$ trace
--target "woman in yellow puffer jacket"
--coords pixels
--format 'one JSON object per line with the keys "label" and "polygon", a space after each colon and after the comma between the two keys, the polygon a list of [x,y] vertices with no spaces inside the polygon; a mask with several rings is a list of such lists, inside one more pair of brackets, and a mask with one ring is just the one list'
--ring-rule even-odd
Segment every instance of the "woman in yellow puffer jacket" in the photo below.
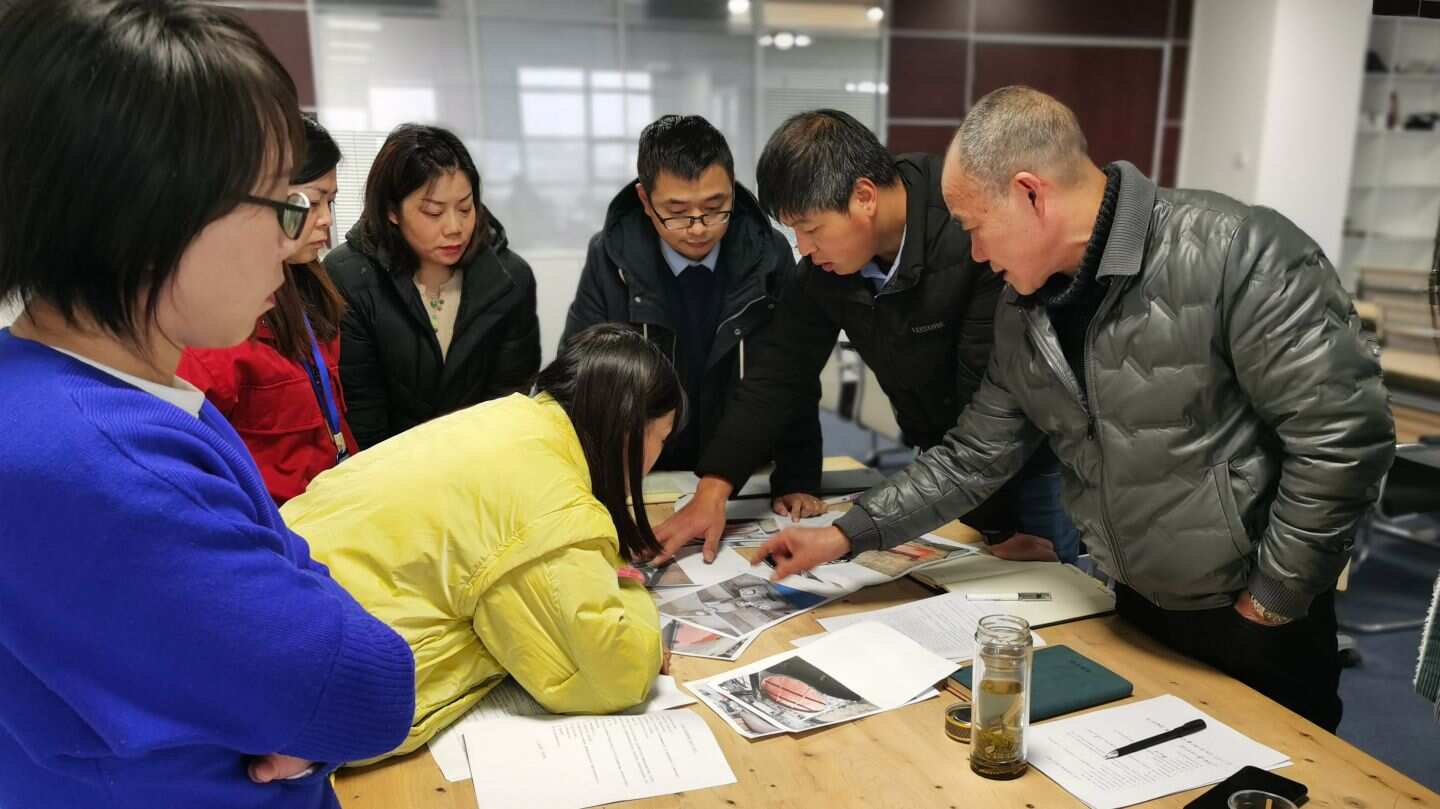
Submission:
{"label": "woman in yellow puffer jacket", "polygon": [[682,389],[668,360],[636,331],[605,323],[578,334],[538,376],[531,397],[517,394],[468,408],[411,429],[320,475],[281,511],[289,527],[309,541],[314,556],[366,609],[408,640],[416,661],[416,712],[409,736],[391,755],[416,749],[475,705],[508,674],[552,713],[600,714],[621,710],[643,701],[663,661],[657,608],[643,585],[617,574],[620,568],[659,549],[641,504],[627,506],[627,491],[640,491],[642,476],[652,467],[684,407]]}

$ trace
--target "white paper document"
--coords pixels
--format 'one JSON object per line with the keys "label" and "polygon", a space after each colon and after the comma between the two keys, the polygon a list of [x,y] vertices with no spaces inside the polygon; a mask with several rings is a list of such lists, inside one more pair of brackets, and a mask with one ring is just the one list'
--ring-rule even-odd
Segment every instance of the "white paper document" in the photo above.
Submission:
{"label": "white paper document", "polygon": [[719,634],[707,629],[662,616],[661,621],[662,637],[667,648],[674,654],[694,657],[732,661],[738,659],[757,637],[761,633],[755,632],[739,640]]}
{"label": "white paper document", "polygon": [[[494,688],[473,708],[453,724],[433,737],[427,746],[447,781],[456,782],[470,779],[471,775],[462,734],[468,729],[481,728],[495,721],[517,716],[545,716],[549,713],[515,681],[509,678]],[[628,715],[653,713],[693,704],[696,700],[680,689],[672,677],[662,674],[656,680],[646,701],[624,712]]]}
{"label": "white paper document", "polygon": [[773,583],[756,573],[764,573],[758,569],[694,591],[685,591],[682,597],[659,600],[659,610],[663,618],[675,620],[741,641],[775,624],[819,606],[838,594],[821,594]]}
{"label": "white paper document", "polygon": [[[708,706],[738,734],[747,739],[755,739],[790,732],[785,728],[774,724],[759,714],[751,711],[740,701],[729,697],[714,687],[698,682],[692,682],[686,684],[702,702]],[[939,692],[931,687],[906,704],[918,703],[938,696]]]}
{"label": "white paper document", "polygon": [[731,547],[758,547],[768,542],[785,529],[794,527],[817,528],[830,526],[844,514],[839,511],[827,511],[818,515],[797,520],[769,513],[763,517],[732,522],[728,522],[722,534],[722,542]]}
{"label": "white paper document", "polygon": [[661,602],[692,593],[736,576],[751,572],[751,563],[731,548],[723,546],[718,550],[714,562],[705,563],[702,545],[690,545],[679,549],[673,561],[659,568],[653,568],[648,565],[639,565],[636,569],[646,576],[647,587],[661,591],[656,593],[657,600]]}
{"label": "white paper document", "polygon": [[[1030,763],[1092,809],[1116,809],[1219,782],[1247,765],[1271,770],[1291,763],[1283,753],[1258,743],[1210,717],[1172,694],[1033,726],[1027,743]],[[1108,761],[1103,756],[1120,746],[1171,730],[1197,718],[1206,721],[1206,730]]]}
{"label": "white paper document", "polygon": [[[748,497],[744,499],[726,501],[725,512],[727,521],[731,522],[769,519],[778,517],[772,509],[772,497]],[[855,501],[862,493],[854,493],[823,498],[823,502],[829,506]],[[674,507],[676,512],[687,505],[694,496],[693,493],[684,495],[676,500]]]}
{"label": "white paper document", "polygon": [[573,717],[509,717],[482,728],[466,730],[465,741],[479,808],[520,807],[527,809],[573,809],[735,783],[735,777],[705,719],[692,712],[665,712],[638,716]]}
{"label": "white paper document", "polygon": [[[687,686],[693,692],[703,694],[708,705],[735,727],[732,706],[716,704],[715,697],[727,699],[765,721],[758,726],[772,725],[787,731],[802,732],[896,708],[910,702],[953,671],[953,664],[932,654],[891,628],[876,623],[862,623],[831,634],[801,650],[783,653]],[[768,734],[753,727],[736,730],[747,737]]]}
{"label": "white paper document", "polygon": [[[1006,605],[1000,603],[969,602],[963,594],[950,593],[873,611],[818,619],[819,624],[831,633],[861,622],[875,622],[889,626],[931,652],[953,662],[969,660],[974,656],[974,637],[979,620],[989,614],[1007,614]],[[1032,632],[1034,647],[1041,647],[1045,642]]]}

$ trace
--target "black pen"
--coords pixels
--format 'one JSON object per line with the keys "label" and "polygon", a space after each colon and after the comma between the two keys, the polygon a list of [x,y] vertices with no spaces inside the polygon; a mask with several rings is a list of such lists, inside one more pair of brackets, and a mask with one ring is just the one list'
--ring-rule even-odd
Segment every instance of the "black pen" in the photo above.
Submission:
{"label": "black pen", "polygon": [[1200,732],[1206,728],[1206,722],[1202,719],[1195,719],[1179,727],[1120,747],[1105,755],[1105,759],[1113,759],[1146,749],[1150,747]]}

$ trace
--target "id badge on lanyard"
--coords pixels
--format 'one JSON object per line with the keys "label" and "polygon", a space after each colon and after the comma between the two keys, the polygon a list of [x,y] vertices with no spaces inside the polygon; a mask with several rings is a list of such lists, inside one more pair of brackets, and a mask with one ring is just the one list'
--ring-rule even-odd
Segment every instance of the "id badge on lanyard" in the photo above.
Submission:
{"label": "id badge on lanyard", "polygon": [[329,371],[307,314],[304,321],[311,348],[311,361],[308,371],[317,400],[324,416],[327,428],[335,447],[337,464],[347,459],[349,455],[341,424],[338,404],[332,388]]}

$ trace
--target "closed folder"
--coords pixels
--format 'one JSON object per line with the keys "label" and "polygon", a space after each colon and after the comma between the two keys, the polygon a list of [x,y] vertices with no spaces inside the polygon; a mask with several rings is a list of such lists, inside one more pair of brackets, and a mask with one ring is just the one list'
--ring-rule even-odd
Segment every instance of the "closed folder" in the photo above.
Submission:
{"label": "closed folder", "polygon": [[[1063,645],[1045,647],[1034,651],[1031,685],[1031,720],[1038,721],[1128,697],[1133,693],[1133,684],[1107,668]],[[971,686],[973,667],[966,665],[950,676],[947,686],[959,685],[968,690]]]}

